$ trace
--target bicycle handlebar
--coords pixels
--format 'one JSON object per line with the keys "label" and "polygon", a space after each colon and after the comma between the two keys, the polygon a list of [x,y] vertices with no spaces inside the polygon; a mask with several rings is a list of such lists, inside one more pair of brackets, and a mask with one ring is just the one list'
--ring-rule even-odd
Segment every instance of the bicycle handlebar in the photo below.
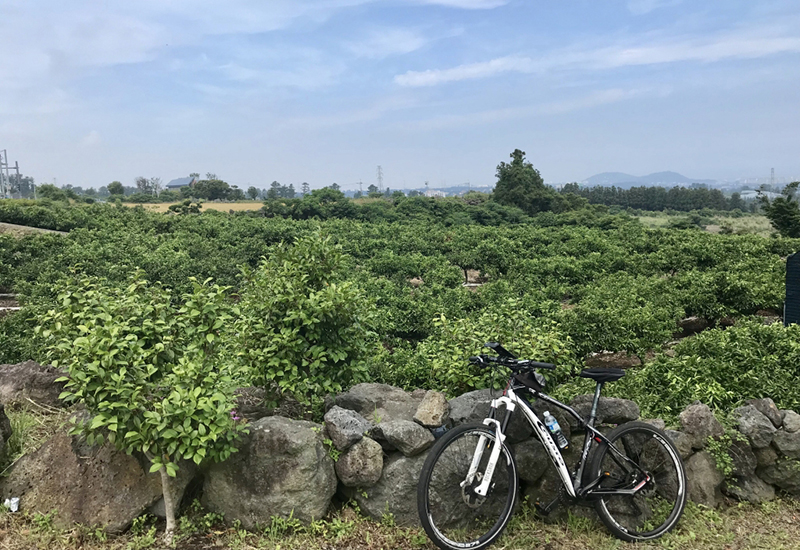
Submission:
{"label": "bicycle handlebar", "polygon": [[487,366],[491,363],[495,363],[500,364],[509,368],[513,371],[519,371],[530,368],[538,368],[550,370],[555,370],[556,366],[553,364],[529,360],[519,360],[507,357],[490,356],[486,355],[474,356],[469,358],[470,363],[476,364],[482,366]]}

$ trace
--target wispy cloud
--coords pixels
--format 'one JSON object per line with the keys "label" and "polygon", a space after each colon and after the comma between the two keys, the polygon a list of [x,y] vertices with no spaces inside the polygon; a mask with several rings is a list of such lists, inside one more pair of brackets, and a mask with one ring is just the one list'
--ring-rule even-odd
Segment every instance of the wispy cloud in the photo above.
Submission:
{"label": "wispy cloud", "polygon": [[457,8],[464,9],[492,9],[507,4],[510,0],[421,0],[427,4],[433,4]]}
{"label": "wispy cloud", "polygon": [[673,6],[680,4],[683,0],[628,0],[628,10],[635,15],[642,15],[661,8]]}
{"label": "wispy cloud", "polygon": [[381,28],[370,31],[362,40],[346,44],[346,49],[357,56],[374,59],[381,59],[393,55],[406,54],[418,50],[427,44],[427,40],[420,31],[414,29],[392,28]]}
{"label": "wispy cloud", "polygon": [[455,81],[484,78],[506,72],[532,72],[535,66],[531,58],[514,56],[507,56],[488,61],[461,65],[449,69],[418,71],[409,71],[401,75],[397,75],[394,80],[398,85],[415,87],[424,86],[432,86]]}
{"label": "wispy cloud", "polygon": [[574,69],[595,70],[690,61],[703,62],[714,62],[730,59],[750,59],[785,53],[800,53],[800,35],[781,35],[773,27],[736,33],[728,33],[712,37],[679,37],[647,43],[643,40],[638,44],[597,45],[588,47],[556,51],[536,58],[520,55],[504,56],[488,61],[460,65],[452,68],[421,71],[411,71],[395,76],[394,81],[398,85],[411,87],[432,86],[459,81],[485,78],[507,72],[532,73]]}

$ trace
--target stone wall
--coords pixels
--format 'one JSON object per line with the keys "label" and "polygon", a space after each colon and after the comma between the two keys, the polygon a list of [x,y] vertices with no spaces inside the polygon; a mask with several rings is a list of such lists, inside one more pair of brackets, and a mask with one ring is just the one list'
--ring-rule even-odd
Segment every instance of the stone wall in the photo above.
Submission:
{"label": "stone wall", "polygon": [[[488,390],[473,391],[448,401],[440,392],[420,390],[409,392],[382,384],[362,384],[327,400],[323,424],[289,419],[258,405],[258,390],[243,389],[240,413],[249,420],[249,434],[242,439],[239,449],[227,462],[197,468],[192,464],[180,464],[177,500],[189,486],[199,488],[204,506],[249,529],[269,523],[270,516],[293,516],[307,522],[324,517],[333,501],[355,500],[364,514],[379,520],[389,512],[398,525],[417,525],[416,483],[429,449],[446,430],[460,424],[482,420],[488,414],[492,393]],[[800,414],[779,410],[770,399],[751,400],[733,412],[734,428],[726,432],[708,407],[698,402],[690,405],[680,414],[680,427],[667,430],[685,460],[690,500],[714,508],[727,498],[759,503],[774,498],[777,490],[800,497]],[[91,447],[76,437],[58,434],[32,453],[19,459],[0,481],[0,498],[21,497],[21,509],[26,512],[59,510],[55,520],[68,527],[72,522],[101,526],[115,533],[123,530],[143,512],[164,513],[160,482],[143,460],[120,453],[110,447]],[[548,502],[557,488],[557,478],[543,449],[520,413],[509,424],[508,437],[518,465],[523,496]],[[28,362],[23,365],[0,365],[0,397],[9,404],[22,395],[27,399],[41,399],[53,404],[46,384],[54,378],[52,369]],[[602,398],[597,415],[605,427],[641,418],[638,405],[626,399]],[[548,406],[572,443],[564,456],[569,467],[574,464],[584,439],[577,423],[561,411]],[[576,396],[570,404],[581,414],[589,413],[591,395]],[[2,421],[2,404],[0,400],[0,454],[8,434],[8,423]],[[663,429],[663,420],[643,419]],[[533,407],[541,414],[545,408],[537,403]],[[13,372],[14,384],[6,380]],[[582,507],[580,513],[594,513]]]}

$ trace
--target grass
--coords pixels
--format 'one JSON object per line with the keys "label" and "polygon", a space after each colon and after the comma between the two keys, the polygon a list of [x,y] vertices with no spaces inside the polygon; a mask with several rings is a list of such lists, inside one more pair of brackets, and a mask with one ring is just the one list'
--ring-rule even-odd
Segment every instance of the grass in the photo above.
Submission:
{"label": "grass", "polygon": [[[780,550],[797,549],[800,541],[800,502],[786,498],[760,505],[740,504],[718,511],[690,504],[677,529],[658,540],[647,544],[628,544],[612,537],[597,520],[571,514],[566,522],[546,523],[536,518],[530,509],[524,509],[513,518],[504,535],[492,548],[510,550],[540,548],[551,550],[629,550],[638,549],[695,550],[731,550],[757,548]],[[291,549],[320,550],[436,549],[421,529],[396,527],[391,519],[375,522],[361,517],[354,508],[347,506],[334,512],[325,520],[305,525],[294,519],[273,518],[272,523],[258,532],[248,532],[236,526],[225,528],[219,515],[205,513],[196,502],[180,518],[176,546],[178,550],[224,548],[247,550],[256,549],[279,550]],[[158,548],[163,522],[150,516],[139,517],[126,535],[112,537],[99,530],[77,525],[68,530],[57,530],[52,523],[52,515],[30,516],[0,512],[0,550],[50,549],[119,550]]]}
{"label": "grass", "polygon": [[22,455],[35,451],[43,443],[61,429],[67,421],[72,411],[65,409],[58,409],[39,405],[30,401],[23,405],[15,404],[6,406],[5,411],[11,424],[12,434],[7,443],[6,456],[5,460],[0,462],[0,477]]}
{"label": "grass", "polygon": [[[713,233],[721,233],[724,227],[728,227],[733,233],[740,234],[755,234],[763,236],[769,236],[775,232],[766,216],[755,214],[746,214],[739,218],[716,216],[710,218],[712,223],[706,226],[705,231]],[[672,221],[688,217],[690,214],[680,215],[671,215],[653,212],[642,216],[637,216],[641,223],[647,227],[658,228],[664,228],[669,226]]]}

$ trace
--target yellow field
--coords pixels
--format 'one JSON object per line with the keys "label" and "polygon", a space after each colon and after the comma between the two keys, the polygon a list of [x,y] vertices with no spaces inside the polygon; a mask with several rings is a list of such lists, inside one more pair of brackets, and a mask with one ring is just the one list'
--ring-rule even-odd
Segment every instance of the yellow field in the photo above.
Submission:
{"label": "yellow field", "polygon": [[[225,212],[234,211],[242,211],[259,210],[263,204],[261,201],[241,201],[243,202],[228,203],[206,202],[202,202],[202,211],[213,210]],[[170,206],[177,203],[158,203],[154,204],[140,204],[146,209],[150,211],[163,213],[168,211]],[[125,203],[128,206],[137,206],[133,204]]]}

